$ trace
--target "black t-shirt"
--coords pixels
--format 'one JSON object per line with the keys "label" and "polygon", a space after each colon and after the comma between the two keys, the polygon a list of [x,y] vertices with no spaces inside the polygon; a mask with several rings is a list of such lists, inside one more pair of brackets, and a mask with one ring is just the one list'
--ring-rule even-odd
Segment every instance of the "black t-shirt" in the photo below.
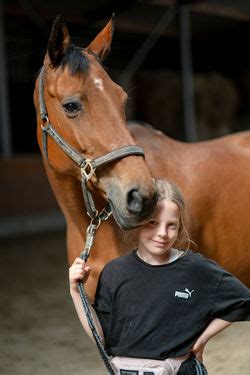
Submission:
{"label": "black t-shirt", "polygon": [[215,318],[220,318],[227,321],[235,321],[250,320],[250,290],[236,278],[211,260],[206,258],[201,254],[188,251],[181,257],[171,263],[155,266],[146,263],[137,256],[136,250],[126,255],[112,261],[106,265],[99,279],[94,307],[98,315],[104,332],[106,348],[110,355],[144,358],[161,359],[183,355],[187,353],[200,335],[211,321]]}

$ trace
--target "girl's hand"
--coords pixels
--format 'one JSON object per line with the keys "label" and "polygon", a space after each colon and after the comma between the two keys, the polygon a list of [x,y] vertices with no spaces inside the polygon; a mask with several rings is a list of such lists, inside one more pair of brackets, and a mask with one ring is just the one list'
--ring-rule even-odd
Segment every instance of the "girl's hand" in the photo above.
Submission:
{"label": "girl's hand", "polygon": [[217,318],[215,318],[215,319],[211,321],[197,340],[191,349],[191,352],[194,354],[198,361],[202,362],[202,357],[205,346],[210,339],[223,330],[231,325],[233,323]]}
{"label": "girl's hand", "polygon": [[84,284],[85,284],[89,276],[91,269],[90,267],[85,265],[85,261],[80,258],[76,258],[72,265],[69,269],[69,278],[70,290],[73,291],[77,291],[78,293],[78,286],[77,284],[80,279]]}
{"label": "girl's hand", "polygon": [[202,363],[203,361],[203,353],[205,346],[206,343],[201,340],[198,339],[191,349],[191,351],[194,355],[198,361]]}

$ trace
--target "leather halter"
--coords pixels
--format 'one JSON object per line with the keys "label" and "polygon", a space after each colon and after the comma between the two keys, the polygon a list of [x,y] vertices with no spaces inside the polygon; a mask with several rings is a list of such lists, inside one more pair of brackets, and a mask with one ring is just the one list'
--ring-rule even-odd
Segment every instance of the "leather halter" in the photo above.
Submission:
{"label": "leather halter", "polygon": [[[109,163],[128,156],[133,155],[145,156],[143,149],[135,145],[125,146],[112,151],[104,155],[91,160],[87,159],[74,148],[67,143],[63,137],[59,135],[52,125],[49,120],[44,97],[44,89],[43,78],[45,70],[45,66],[43,66],[39,76],[39,101],[42,135],[42,141],[43,153],[48,161],[47,135],[49,135],[57,144],[77,165],[80,169],[81,173],[81,183],[83,195],[87,213],[93,220],[99,217],[99,221],[105,220],[111,215],[111,209],[108,202],[103,211],[99,214],[95,206],[92,195],[87,186],[87,183],[91,178],[95,172],[96,168],[103,166]],[[99,216],[103,213],[105,215],[103,219]]]}

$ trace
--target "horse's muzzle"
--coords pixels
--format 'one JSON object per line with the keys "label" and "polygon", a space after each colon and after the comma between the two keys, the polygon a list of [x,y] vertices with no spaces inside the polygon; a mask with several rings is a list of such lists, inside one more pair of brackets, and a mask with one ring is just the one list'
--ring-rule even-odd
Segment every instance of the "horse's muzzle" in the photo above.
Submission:
{"label": "horse's muzzle", "polygon": [[149,196],[144,195],[142,191],[138,188],[132,187],[127,193],[123,194],[123,199],[121,200],[117,191],[115,192],[113,190],[109,200],[115,220],[122,229],[127,230],[132,229],[140,225],[144,222],[151,217],[155,209],[157,201],[157,193],[155,192]]}

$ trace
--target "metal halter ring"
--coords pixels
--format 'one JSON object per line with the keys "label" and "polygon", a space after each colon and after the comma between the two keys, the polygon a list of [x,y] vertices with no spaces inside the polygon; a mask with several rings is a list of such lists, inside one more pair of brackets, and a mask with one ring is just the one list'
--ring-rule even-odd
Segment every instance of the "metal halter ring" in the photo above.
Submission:
{"label": "metal halter ring", "polygon": [[91,222],[88,228],[90,233],[93,234],[95,234],[95,232],[98,228],[100,225],[102,221],[100,216],[99,215],[94,218],[92,218]]}
{"label": "metal halter ring", "polygon": [[42,127],[42,131],[46,126],[47,125],[49,124],[49,120],[48,115],[46,115],[42,118],[41,129]]}
{"label": "metal halter ring", "polygon": [[84,162],[84,166],[80,166],[81,174],[86,182],[90,179],[95,172],[95,169],[92,164],[90,159],[85,159]]}

